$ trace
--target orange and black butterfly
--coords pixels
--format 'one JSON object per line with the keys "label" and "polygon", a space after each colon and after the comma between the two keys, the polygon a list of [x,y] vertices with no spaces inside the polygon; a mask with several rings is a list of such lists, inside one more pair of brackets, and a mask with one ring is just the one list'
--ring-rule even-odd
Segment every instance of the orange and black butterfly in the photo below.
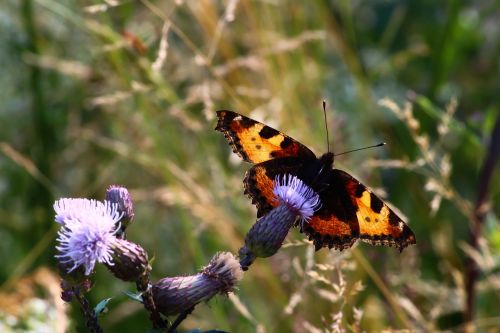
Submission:
{"label": "orange and black butterfly", "polygon": [[232,111],[222,110],[217,112],[218,122],[215,129],[223,133],[235,153],[239,155],[242,159],[255,165],[247,171],[244,180],[245,193],[250,197],[257,208],[257,216],[260,217],[266,214],[279,203],[274,197],[273,191],[274,179],[279,175],[288,174],[295,175],[318,193],[322,204],[307,223],[302,224],[303,231],[314,243],[316,250],[325,247],[341,250],[351,247],[357,239],[375,245],[395,246],[401,251],[409,245],[416,243],[415,236],[409,227],[380,199],[357,180],[344,171],[333,168],[334,154],[329,152],[317,158],[311,150],[296,140],[266,125]]}

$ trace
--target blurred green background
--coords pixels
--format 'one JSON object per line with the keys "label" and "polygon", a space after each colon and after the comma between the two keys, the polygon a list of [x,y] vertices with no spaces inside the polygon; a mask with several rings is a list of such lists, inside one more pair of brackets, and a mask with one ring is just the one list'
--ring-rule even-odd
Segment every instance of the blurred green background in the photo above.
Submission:
{"label": "blurred green background", "polygon": [[[498,165],[488,172],[498,154],[500,139],[492,137],[500,106],[500,5],[498,1],[302,1],[152,1],[4,0],[0,5],[0,203],[0,332],[54,331],[86,332],[78,307],[61,305],[54,255],[57,226],[53,221],[53,201],[61,197],[103,198],[107,185],[118,184],[128,187],[134,197],[136,218],[127,235],[154,256],[153,278],[196,273],[218,250],[237,252],[255,218],[255,209],[243,194],[242,179],[250,165],[239,161],[215,126],[215,110],[226,108],[254,117],[298,139],[318,154],[327,151],[321,102],[326,99],[331,150],[338,152],[386,141],[387,147],[339,156],[335,166],[353,174],[399,210],[415,233],[418,242],[404,251],[361,244],[342,253],[323,249],[318,252],[293,229],[284,248],[272,258],[258,260],[245,275],[236,294],[199,305],[180,328],[220,329],[232,332],[292,332],[457,331],[500,332],[500,233],[498,225],[500,193]],[[102,267],[98,267],[89,298],[93,304],[106,297],[113,297],[101,321],[105,332],[142,332],[150,326],[143,308],[122,294],[135,286],[117,281]]]}

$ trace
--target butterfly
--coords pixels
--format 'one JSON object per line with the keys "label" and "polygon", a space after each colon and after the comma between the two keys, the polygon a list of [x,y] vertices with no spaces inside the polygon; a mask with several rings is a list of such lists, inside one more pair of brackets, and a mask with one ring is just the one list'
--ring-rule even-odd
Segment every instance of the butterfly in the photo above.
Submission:
{"label": "butterfly", "polygon": [[395,246],[401,251],[410,244],[416,244],[415,235],[408,226],[393,210],[360,182],[345,171],[333,168],[334,154],[329,151],[318,158],[309,148],[290,137],[271,127],[232,111],[222,110],[217,111],[218,122],[215,130],[222,132],[235,153],[245,161],[255,164],[246,173],[244,180],[244,192],[257,207],[257,218],[265,215],[278,204],[273,193],[274,181],[278,175],[290,174],[295,175],[318,193],[322,204],[307,223],[301,224],[301,229],[314,243],[316,250],[326,247],[341,250],[351,247],[358,239],[373,245]]}

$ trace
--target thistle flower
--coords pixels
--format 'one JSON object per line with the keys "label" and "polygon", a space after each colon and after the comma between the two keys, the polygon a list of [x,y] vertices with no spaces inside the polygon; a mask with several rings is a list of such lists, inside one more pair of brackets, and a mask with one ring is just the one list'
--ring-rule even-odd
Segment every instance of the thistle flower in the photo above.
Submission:
{"label": "thistle flower", "polygon": [[95,200],[83,199],[71,199],[63,198],[55,202],[54,209],[56,213],[55,221],[61,225],[57,240],[60,244],[55,248],[60,252],[56,256],[62,265],[69,267],[66,273],[70,273],[82,265],[85,269],[84,274],[89,276],[97,262],[113,265],[112,258],[113,245],[116,243],[115,233],[119,230],[119,224],[117,224],[121,217],[117,210],[117,205],[105,201],[104,203]]}
{"label": "thistle flower", "polygon": [[132,199],[130,194],[127,188],[117,185],[111,185],[106,191],[106,201],[117,204],[117,209],[119,213],[123,214],[121,220],[119,221],[121,225],[120,232],[117,233],[117,237],[123,238],[123,234],[125,230],[134,217],[134,208]]}
{"label": "thistle flower", "polygon": [[239,263],[230,252],[223,252],[215,255],[207,266],[202,269],[200,273],[190,276],[168,277],[160,280],[152,285],[153,298],[159,312],[167,316],[178,314],[191,309],[200,302],[207,301],[217,294],[226,294],[234,290],[236,283],[242,278],[243,274]]}
{"label": "thistle flower", "polygon": [[278,175],[275,179],[273,192],[279,204],[266,215],[260,218],[252,227],[245,237],[245,246],[239,250],[240,259],[240,263],[243,270],[247,270],[257,257],[269,257],[273,255],[278,251],[287,235],[289,230],[298,218],[303,224],[308,221],[321,204],[319,196],[313,189],[308,186],[301,180],[295,176],[289,175],[284,175],[281,179]]}
{"label": "thistle flower", "polygon": [[286,205],[301,221],[306,222],[311,218],[315,211],[319,209],[321,204],[319,196],[313,189],[308,186],[301,180],[297,177],[289,174],[283,176],[280,181],[279,175],[275,179],[275,186],[273,192],[279,201],[281,205]]}

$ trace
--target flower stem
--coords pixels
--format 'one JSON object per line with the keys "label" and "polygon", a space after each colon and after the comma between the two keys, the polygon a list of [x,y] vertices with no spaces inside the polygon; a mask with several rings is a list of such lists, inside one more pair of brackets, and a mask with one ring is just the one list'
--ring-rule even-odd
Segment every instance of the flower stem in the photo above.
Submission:
{"label": "flower stem", "polygon": [[176,328],[182,323],[182,321],[186,319],[189,314],[191,314],[195,307],[195,306],[192,307],[186,310],[179,314],[168,330],[167,333],[172,333],[176,332]]}
{"label": "flower stem", "polygon": [[88,329],[89,329],[91,333],[103,333],[103,329],[99,325],[97,316],[92,308],[91,308],[89,303],[85,296],[82,294],[80,290],[76,289],[74,294],[80,306],[86,320],[86,325]]}
{"label": "flower stem", "polygon": [[158,311],[153,298],[151,287],[149,283],[149,272],[147,272],[136,282],[137,290],[142,293],[142,298],[144,307],[149,313],[149,317],[153,325],[153,329],[158,329],[167,330],[168,326],[165,320],[162,319],[160,314]]}

